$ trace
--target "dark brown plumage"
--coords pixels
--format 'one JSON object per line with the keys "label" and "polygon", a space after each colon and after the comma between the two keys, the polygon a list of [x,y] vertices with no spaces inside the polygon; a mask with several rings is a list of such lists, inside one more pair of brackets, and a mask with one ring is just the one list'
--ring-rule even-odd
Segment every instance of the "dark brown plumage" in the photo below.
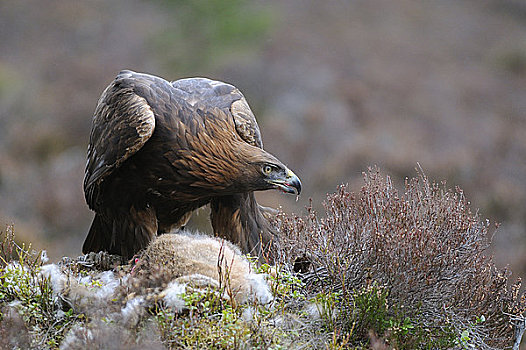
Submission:
{"label": "dark brown plumage", "polygon": [[215,233],[241,246],[244,252],[259,254],[271,240],[273,232],[264,215],[270,210],[256,204],[253,191],[277,188],[289,193],[299,193],[302,185],[296,175],[272,155],[263,150],[260,132],[254,116],[241,92],[232,85],[203,78],[184,79],[170,82],[155,76],[123,70],[103,92],[95,111],[88,149],[84,188],[87,204],[96,214],[83,247],[83,253],[103,251],[129,257],[145,247],[154,236],[185,225],[193,210],[210,203],[212,225]]}

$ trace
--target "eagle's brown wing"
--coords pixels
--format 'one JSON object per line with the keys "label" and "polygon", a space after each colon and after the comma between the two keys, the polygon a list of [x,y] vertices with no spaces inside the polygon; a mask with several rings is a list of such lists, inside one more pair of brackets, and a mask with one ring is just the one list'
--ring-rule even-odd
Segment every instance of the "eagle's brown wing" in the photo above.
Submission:
{"label": "eagle's brown wing", "polygon": [[263,149],[263,145],[259,128],[254,115],[251,110],[245,98],[243,96],[242,98],[232,103],[230,111],[231,111],[236,126],[236,130],[243,140],[252,145]]}
{"label": "eagle's brown wing", "polygon": [[84,188],[87,204],[92,209],[97,209],[98,185],[127,159],[138,151],[152,135],[155,128],[155,119],[154,114],[146,99],[134,93],[132,86],[126,86],[126,81],[133,73],[128,71],[122,71],[106,89],[99,100],[94,115],[88,150],[84,184]]}

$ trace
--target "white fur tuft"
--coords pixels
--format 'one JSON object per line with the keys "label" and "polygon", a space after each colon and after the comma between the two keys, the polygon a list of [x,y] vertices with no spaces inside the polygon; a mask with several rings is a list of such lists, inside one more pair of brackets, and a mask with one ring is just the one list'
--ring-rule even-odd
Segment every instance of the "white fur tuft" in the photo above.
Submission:
{"label": "white fur tuft", "polygon": [[272,301],[273,297],[271,293],[270,288],[266,280],[266,274],[257,274],[251,273],[246,275],[246,278],[250,285],[251,291],[252,296],[261,304],[266,304]]}
{"label": "white fur tuft", "polygon": [[136,323],[144,311],[144,307],[145,301],[144,297],[141,296],[128,300],[124,308],[122,308],[121,313],[124,323]]}
{"label": "white fur tuft", "polygon": [[47,251],[46,250],[42,250],[41,255],[41,260],[42,264],[46,264],[49,260],[47,253]]}
{"label": "white fur tuft", "polygon": [[100,299],[106,299],[112,296],[117,288],[120,284],[120,281],[115,275],[112,271],[105,271],[96,276],[96,280],[100,281],[101,285],[95,293],[95,296]]}
{"label": "white fur tuft", "polygon": [[78,349],[79,344],[88,344],[93,342],[94,337],[93,332],[84,326],[74,325],[68,332],[65,336],[60,346],[60,350],[74,349]]}
{"label": "white fur tuft", "polygon": [[59,266],[55,264],[48,264],[42,266],[40,272],[42,276],[49,279],[51,283],[52,288],[55,295],[63,292],[66,285],[67,279],[66,275],[62,272]]}
{"label": "white fur tuft", "polygon": [[181,312],[185,306],[185,302],[182,296],[186,290],[185,285],[179,283],[175,281],[173,281],[168,284],[167,288],[163,291],[164,296],[163,299],[167,306],[171,307],[177,312]]}

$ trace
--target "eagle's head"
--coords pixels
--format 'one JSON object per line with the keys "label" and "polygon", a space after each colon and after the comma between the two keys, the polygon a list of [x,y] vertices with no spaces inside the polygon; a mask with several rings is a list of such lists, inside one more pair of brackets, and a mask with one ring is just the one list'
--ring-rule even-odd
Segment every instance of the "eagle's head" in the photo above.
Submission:
{"label": "eagle's head", "polygon": [[269,189],[274,188],[279,189],[284,192],[299,195],[301,191],[301,181],[292,171],[282,164],[278,163],[262,162],[264,163],[255,164],[257,168],[259,165],[260,177],[260,182],[263,182],[263,185],[268,186]]}
{"label": "eagle's head", "polygon": [[291,170],[276,158],[267,152],[257,147],[251,147],[251,154],[247,159],[243,172],[239,181],[246,186],[248,190],[256,191],[272,189],[278,189],[286,193],[299,195],[301,191],[301,181]]}

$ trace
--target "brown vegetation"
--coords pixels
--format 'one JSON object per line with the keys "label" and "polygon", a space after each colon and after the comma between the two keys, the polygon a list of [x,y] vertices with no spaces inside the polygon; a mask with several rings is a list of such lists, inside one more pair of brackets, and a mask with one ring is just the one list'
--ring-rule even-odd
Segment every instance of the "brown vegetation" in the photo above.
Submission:
{"label": "brown vegetation", "polygon": [[[526,310],[526,300],[519,294],[520,280],[510,286],[508,271],[498,269],[488,253],[492,232],[489,222],[481,220],[477,214],[471,212],[468,202],[460,189],[448,190],[445,186],[430,182],[422,172],[418,178],[407,180],[403,193],[396,190],[389,177],[384,177],[374,168],[365,174],[365,184],[358,193],[350,192],[348,186],[341,185],[336,193],[327,196],[324,216],[309,208],[308,216],[302,217],[281,214],[279,220],[283,240],[279,243],[283,261],[290,261],[299,256],[304,256],[313,263],[307,279],[312,293],[340,293],[340,307],[343,313],[338,317],[339,327],[348,331],[356,327],[356,291],[376,285],[385,288],[392,308],[388,312],[399,312],[427,330],[430,344],[438,329],[441,338],[444,332],[452,331],[459,334],[468,329],[471,343],[479,349],[510,346],[514,336],[513,317],[523,315]],[[363,337],[369,330],[365,327]]]}

